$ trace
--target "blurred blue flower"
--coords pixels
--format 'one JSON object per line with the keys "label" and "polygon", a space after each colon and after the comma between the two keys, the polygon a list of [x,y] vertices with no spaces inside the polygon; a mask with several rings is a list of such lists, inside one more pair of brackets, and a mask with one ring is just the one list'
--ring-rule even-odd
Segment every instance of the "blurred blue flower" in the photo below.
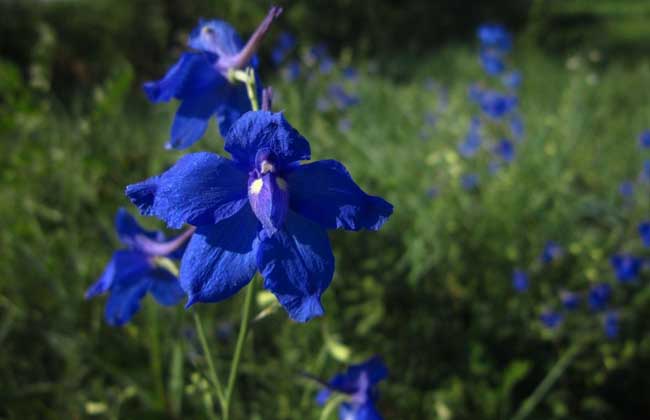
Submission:
{"label": "blurred blue flower", "polygon": [[563,316],[559,312],[552,310],[548,309],[542,312],[540,316],[540,320],[545,327],[552,329],[556,328],[561,324],[563,320]]}
{"label": "blurred blue flower", "polygon": [[183,298],[184,294],[175,275],[170,272],[164,265],[159,263],[161,258],[179,259],[183,253],[185,243],[193,231],[189,231],[167,242],[162,232],[153,232],[142,229],[134,218],[125,209],[119,208],[115,220],[115,229],[121,242],[126,247],[115,252],[100,278],[86,291],[85,298],[89,299],[103,293],[110,293],[105,309],[105,319],[111,326],[121,326],[130,321],[140,307],[140,302],[147,292],[151,293],[157,302],[163,305],[175,305]]}
{"label": "blurred blue flower", "polygon": [[357,70],[353,67],[352,66],[348,66],[344,68],[342,72],[343,76],[346,80],[352,81],[356,81],[358,78],[358,74]]}
{"label": "blurred blue flower", "polygon": [[528,290],[529,284],[529,277],[527,273],[523,270],[519,269],[515,269],[513,273],[512,280],[512,284],[515,291],[520,292],[524,292]]}
{"label": "blurred blue flower", "polygon": [[521,140],[524,135],[524,126],[523,121],[521,117],[518,113],[514,113],[510,120],[510,130],[513,138],[517,141]]}
{"label": "blurred blue flower", "polygon": [[643,221],[645,222],[641,222],[638,226],[638,231],[642,241],[645,247],[650,247],[650,221]]}
{"label": "blurred blue flower", "polygon": [[627,254],[618,254],[620,255],[615,255],[610,258],[610,263],[618,280],[622,283],[628,283],[637,278],[642,266],[642,260],[634,256]]}
{"label": "blurred blue flower", "polygon": [[548,241],[545,245],[540,258],[543,263],[550,263],[559,258],[564,254],[564,250],[557,242],[553,241]]}
{"label": "blurred blue flower", "polygon": [[511,141],[506,139],[501,139],[497,144],[494,149],[494,153],[506,162],[512,162],[515,157],[515,146]]}
{"label": "blurred blue flower", "polygon": [[167,102],[174,98],[181,102],[172,124],[168,148],[182,149],[190,146],[200,139],[207,129],[210,118],[216,116],[222,136],[226,134],[233,122],[251,108],[245,87],[242,83],[232,84],[227,80],[227,71],[248,66],[257,67],[257,59],[254,54],[273,21],[281,12],[282,8],[272,7],[264,20],[245,46],[234,28],[226,22],[219,20],[200,20],[198,25],[191,33],[187,45],[195,51],[183,53],[177,63],[169,69],[163,79],[145,83],[143,88],[149,100],[154,103]]}
{"label": "blurred blue flower", "polygon": [[341,118],[338,122],[337,126],[340,132],[347,132],[351,130],[352,124],[351,120],[348,118]]}
{"label": "blurred blue flower", "polygon": [[480,118],[474,117],[471,121],[469,130],[467,135],[462,143],[458,147],[458,151],[462,156],[467,158],[472,157],[479,151],[482,141],[480,130]]}
{"label": "blurred blue flower", "polygon": [[523,77],[520,71],[514,70],[503,75],[502,79],[502,83],[508,88],[513,89],[518,89],[521,85]]}
{"label": "blurred blue flower", "polygon": [[351,365],[346,372],[338,374],[328,381],[325,389],[321,390],[315,399],[319,405],[324,405],[334,393],[341,393],[349,396],[349,399],[342,403],[339,409],[339,420],[381,420],[382,417],[375,407],[375,403],[378,398],[378,392],[376,387],[379,382],[387,377],[388,371],[380,357],[375,356],[360,364],[356,365]]}
{"label": "blurred blue flower", "polygon": [[641,147],[646,148],[650,148],[650,130],[644,130],[639,136],[639,143]]}
{"label": "blurred blue flower", "polygon": [[484,113],[490,117],[496,119],[500,119],[515,110],[518,104],[518,100],[516,96],[503,94],[496,91],[488,90],[474,89],[470,91],[470,97],[478,103]]}
{"label": "blurred blue flower", "polygon": [[562,291],[560,294],[560,298],[565,309],[571,311],[577,309],[580,304],[581,299],[579,294],[575,292],[567,291]]}
{"label": "blurred blue flower", "polygon": [[334,60],[329,57],[325,57],[320,60],[319,69],[320,73],[325,75],[331,73],[334,68]]}
{"label": "blurred blue flower", "polygon": [[475,189],[478,185],[479,181],[479,178],[477,174],[473,173],[468,173],[470,174],[465,174],[461,176],[461,187],[466,190],[471,190]]}
{"label": "blurred blue flower", "polygon": [[279,36],[271,52],[271,56],[273,63],[277,66],[286,58],[291,51],[296,45],[296,41],[295,37],[291,34],[287,32],[282,32]]}
{"label": "blurred blue flower", "polygon": [[612,311],[608,311],[605,315],[603,324],[605,334],[608,339],[614,339],[618,336],[619,332],[619,316],[618,312]]}
{"label": "blurred blue flower", "polygon": [[351,95],[347,93],[342,85],[337,83],[329,84],[328,93],[331,100],[337,107],[342,110],[355,105],[359,103],[359,97]]}
{"label": "blurred blue flower", "polygon": [[477,30],[477,37],[483,46],[494,48],[500,51],[507,52],[511,50],[512,46],[512,38],[509,32],[505,28],[504,26],[496,24],[481,24]]}
{"label": "blurred blue flower", "polygon": [[324,44],[318,44],[308,49],[307,59],[312,62],[317,62],[325,58],[329,58],[329,54],[327,48]]}
{"label": "blurred blue flower", "polygon": [[489,75],[493,76],[500,75],[505,69],[505,64],[501,55],[497,53],[493,50],[488,49],[480,52],[479,56],[481,64],[485,72]]}
{"label": "blurred blue flower", "polygon": [[591,287],[588,296],[588,302],[591,309],[595,311],[600,311],[606,308],[611,296],[611,286],[606,283],[601,283]]}
{"label": "blurred blue flower", "polygon": [[282,73],[284,80],[291,82],[296,80],[300,77],[301,71],[301,66],[299,60],[291,60],[284,68]]}
{"label": "blurred blue flower", "polygon": [[623,182],[619,185],[619,192],[623,198],[629,198],[633,196],[634,192],[634,182],[628,180]]}
{"label": "blurred blue flower", "polygon": [[293,320],[305,322],[324,313],[320,298],[331,282],[334,271],[334,260],[326,229],[377,230],[387,221],[393,210],[392,205],[379,197],[368,195],[359,188],[341,163],[332,159],[300,165],[311,156],[309,142],[289,124],[281,113],[257,111],[246,113],[234,124],[226,137],[225,150],[231,154],[232,160],[207,152],[185,155],[171,168],[160,175],[127,187],[126,194],[143,214],[160,218],[173,228],[187,223],[197,227],[181,263],[180,284],[188,295],[187,307],[199,302],[218,302],[231,296],[249,283],[257,270],[263,275],[265,288],[272,291]]}

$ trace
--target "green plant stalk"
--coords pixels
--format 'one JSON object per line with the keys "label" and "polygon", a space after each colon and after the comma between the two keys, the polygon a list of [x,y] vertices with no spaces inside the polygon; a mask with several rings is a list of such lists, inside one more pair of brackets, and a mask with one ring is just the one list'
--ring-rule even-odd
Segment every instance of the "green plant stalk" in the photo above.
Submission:
{"label": "green plant stalk", "polygon": [[149,329],[149,338],[150,344],[149,348],[150,354],[150,364],[151,374],[156,388],[157,400],[159,403],[161,408],[166,408],[166,396],[163,377],[162,366],[162,362],[160,346],[158,310],[157,306],[152,303],[154,302],[148,302],[147,309]]}
{"label": "green plant stalk", "polygon": [[200,317],[196,310],[194,313],[194,318],[197,331],[204,355],[206,359],[208,367],[208,376],[215,390],[215,394],[220,404],[222,411],[224,410],[225,402],[225,395],[214,365],[213,360],[205,335]]}
{"label": "green plant stalk", "polygon": [[253,111],[257,111],[260,109],[256,91],[255,73],[252,67],[249,67],[244,70],[230,70],[228,74],[228,79],[232,82],[238,81],[245,84],[249,100]]}
{"label": "green plant stalk", "polygon": [[242,316],[234,355],[231,364],[226,391],[225,392],[225,407],[222,413],[223,420],[228,420],[231,399],[237,377],[238,370],[245,340],[248,332],[253,304],[252,304],[255,287],[255,277],[247,287],[244,303],[242,310]]}
{"label": "green plant stalk", "polygon": [[518,410],[512,418],[512,420],[522,420],[527,418],[544,398],[548,392],[559,379],[581,350],[585,342],[578,340],[572,344],[569,348],[560,358],[555,364],[533,392],[522,404]]}

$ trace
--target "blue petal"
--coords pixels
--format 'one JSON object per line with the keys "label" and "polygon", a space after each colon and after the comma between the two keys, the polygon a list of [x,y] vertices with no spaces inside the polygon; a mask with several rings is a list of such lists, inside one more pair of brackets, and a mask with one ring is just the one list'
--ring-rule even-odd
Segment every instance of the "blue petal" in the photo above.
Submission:
{"label": "blue petal", "polygon": [[293,162],[310,159],[310,146],[306,139],[286,121],[282,113],[273,113],[266,111],[248,112],[238,119],[227,134],[225,144],[225,150],[231,154],[234,160],[251,169],[255,167],[255,161],[258,151],[265,150],[271,153],[280,169],[286,167]]}
{"label": "blue petal", "polygon": [[216,223],[235,214],[247,203],[247,184],[248,176],[229,160],[210,153],[202,152],[185,155],[171,168],[159,176],[151,178],[145,181],[127,186],[126,194],[143,215],[155,216],[165,221],[172,228],[180,228],[185,222],[197,226]]}
{"label": "blue petal", "polygon": [[157,268],[150,273],[149,277],[151,278],[150,291],[153,296],[159,304],[167,306],[175,305],[179,303],[185,295],[185,294],[181,287],[177,278],[171,273],[165,269]]}
{"label": "blue petal", "polygon": [[277,232],[271,237],[263,233],[257,256],[257,263],[264,280],[265,288],[269,289],[278,299],[293,320],[300,322],[306,322],[315,317],[323,315],[324,311],[320,301],[321,295],[330,284],[334,271],[334,259],[327,234],[323,228],[293,212],[289,212],[284,229]]}
{"label": "blue petal", "polygon": [[199,227],[191,239],[181,263],[180,282],[182,288],[188,295],[187,307],[197,302],[215,302],[223,300],[233,295],[250,281],[257,270],[255,257],[257,249],[257,239],[259,228],[259,223],[248,205],[230,218],[223,220],[217,224]]}
{"label": "blue petal", "polygon": [[126,245],[132,248],[137,248],[138,240],[138,236],[145,236],[153,240],[164,240],[164,236],[162,232],[150,231],[143,229],[129,212],[123,208],[119,208],[115,218],[115,229],[121,242]]}
{"label": "blue petal", "polygon": [[231,56],[237,54],[243,47],[243,43],[236,31],[231,25],[224,21],[218,20],[205,20],[201,19],[197,27],[192,30],[188,42],[188,47],[199,50],[210,52],[218,55]]}
{"label": "blue petal", "polygon": [[146,255],[138,251],[126,250],[117,250],[113,255],[111,259],[100,278],[86,291],[85,298],[88,299],[112,289],[114,285],[119,284],[123,281],[135,275],[140,275],[151,268]]}
{"label": "blue petal", "polygon": [[330,389],[326,388],[322,388],[318,393],[316,397],[316,401],[318,405],[322,406],[325,405],[331,396],[332,393]]}
{"label": "blue petal", "polygon": [[212,55],[203,53],[183,53],[176,64],[172,66],[163,79],[157,81],[147,82],[142,86],[149,100],[155,103],[166,102],[174,98],[180,99],[192,94],[196,94],[202,91],[208,86],[217,84],[219,79],[225,80],[214,68],[216,57]]}
{"label": "blue petal", "polygon": [[120,284],[113,287],[105,309],[105,318],[108,324],[114,326],[121,326],[128,322],[139,309],[141,300],[147,292],[150,286],[151,281],[150,277],[141,274],[122,279]]}
{"label": "blue petal", "polygon": [[360,189],[342,164],[334,160],[324,160],[302,165],[298,167],[288,175],[287,179],[289,187],[290,208],[329,229],[340,228],[357,231],[361,229],[378,230],[387,220],[394,210],[392,205],[379,197],[368,195]]}
{"label": "blue petal", "polygon": [[367,401],[366,403],[359,406],[354,410],[354,415],[351,419],[358,420],[382,420],[382,415],[375,409],[373,401]]}
{"label": "blue petal", "polygon": [[250,179],[248,192],[250,204],[254,213],[268,234],[272,235],[283,226],[289,207],[289,197],[285,181],[278,178],[275,174],[267,173],[260,178]]}
{"label": "blue petal", "polygon": [[222,89],[210,88],[197,95],[191,96],[184,99],[176,114],[172,124],[170,138],[167,147],[177,149],[183,149],[189,147],[201,138],[204,134],[208,126],[209,120],[216,112],[220,103],[226,100]]}
{"label": "blue petal", "polygon": [[[245,86],[239,83],[233,85],[229,85],[225,90],[224,94],[226,99],[220,103],[216,111],[216,116],[221,136],[225,138],[233,124],[245,113],[251,110],[251,106]],[[261,82],[256,75],[257,97],[262,98],[262,87]]]}

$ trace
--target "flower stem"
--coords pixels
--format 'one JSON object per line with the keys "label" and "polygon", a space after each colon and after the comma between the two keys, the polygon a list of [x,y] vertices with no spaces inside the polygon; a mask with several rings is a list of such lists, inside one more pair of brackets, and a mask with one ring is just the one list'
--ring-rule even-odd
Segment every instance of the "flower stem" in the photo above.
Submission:
{"label": "flower stem", "polygon": [[151,302],[147,302],[148,327],[150,346],[150,365],[151,373],[156,389],[157,400],[163,409],[166,405],[166,397],[163,378],[159,331],[158,312],[157,306]]}
{"label": "flower stem", "polygon": [[234,355],[232,361],[225,396],[225,408],[223,411],[222,416],[223,420],[229,420],[229,411],[232,395],[237,377],[238,368],[240,363],[242,351],[247,334],[251,315],[252,303],[255,287],[255,278],[253,278],[246,290],[245,300],[243,305],[241,322]]}
{"label": "flower stem", "polygon": [[228,73],[228,79],[232,82],[237,81],[241,82],[245,84],[249,100],[251,104],[251,108],[254,112],[259,110],[259,102],[257,97],[256,88],[255,73],[253,67],[249,67],[244,70],[235,70],[231,69]]}
{"label": "flower stem", "polygon": [[194,318],[197,331],[204,355],[206,359],[208,367],[208,374],[210,381],[214,387],[216,396],[220,404],[222,411],[226,405],[224,396],[223,388],[221,384],[214,365],[212,356],[205,335],[200,317],[196,310],[194,313]]}
{"label": "flower stem", "polygon": [[533,392],[522,404],[519,409],[512,418],[512,420],[523,420],[528,417],[537,406],[544,398],[547,393],[559,379],[583,347],[584,341],[579,340],[574,342],[564,354],[560,358]]}

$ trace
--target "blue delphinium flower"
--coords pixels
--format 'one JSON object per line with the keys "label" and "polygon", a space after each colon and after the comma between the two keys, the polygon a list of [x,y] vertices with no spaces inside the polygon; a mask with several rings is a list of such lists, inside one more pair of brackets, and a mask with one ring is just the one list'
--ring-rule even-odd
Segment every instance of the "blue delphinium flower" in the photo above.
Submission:
{"label": "blue delphinium flower", "polygon": [[461,176],[461,187],[466,190],[471,190],[475,189],[478,185],[479,181],[479,178],[477,174],[473,173],[468,173],[470,174],[465,174]]}
{"label": "blue delphinium flower", "polygon": [[627,180],[622,182],[619,186],[619,192],[623,198],[630,198],[633,196],[634,192],[634,182]]}
{"label": "blue delphinium flower", "polygon": [[503,75],[502,82],[507,88],[512,89],[518,89],[521,85],[523,77],[520,71],[514,70]]}
{"label": "blue delphinium flower", "polygon": [[337,83],[329,84],[328,91],[328,95],[332,102],[336,105],[338,109],[343,110],[347,108],[355,105],[359,103],[359,97],[348,94],[343,86]]}
{"label": "blue delphinium flower", "polygon": [[650,221],[644,221],[639,224],[638,229],[639,234],[643,243],[645,247],[650,247]]}
{"label": "blue delphinium flower", "polygon": [[282,72],[284,80],[292,82],[296,80],[300,77],[301,71],[301,66],[299,60],[291,60],[284,68]]}
{"label": "blue delphinium flower", "polygon": [[610,257],[610,263],[615,273],[618,280],[622,283],[628,283],[637,278],[642,266],[642,260],[634,256],[627,254],[620,254]]}
{"label": "blue delphinium flower", "polygon": [[291,34],[287,32],[282,32],[279,36],[271,52],[271,58],[273,62],[276,66],[280,65],[296,45],[296,41],[295,37]]}
{"label": "blue delphinium flower", "polygon": [[494,76],[499,75],[503,73],[505,69],[505,64],[502,55],[494,50],[487,49],[480,52],[479,56],[481,64],[483,68],[488,75]]}
{"label": "blue delphinium flower", "polygon": [[172,168],[160,175],[127,187],[126,193],[142,214],[161,218],[171,227],[178,227],[186,223],[197,227],[181,263],[180,284],[188,295],[187,307],[198,302],[216,302],[226,299],[248,284],[258,268],[263,277],[265,288],[273,292],[293,320],[304,322],[324,313],[320,298],[330,283],[334,272],[334,260],[326,229],[378,230],[393,212],[393,206],[381,198],[368,195],[358,187],[342,164],[331,159],[304,164],[299,161],[310,159],[310,146],[306,139],[289,124],[281,113],[258,111],[245,113],[233,126],[226,137],[225,150],[231,154],[233,161],[211,153],[195,153],[184,156]]}
{"label": "blue delphinium flower", "polygon": [[650,130],[644,130],[639,136],[639,143],[641,147],[646,148],[650,148]]}
{"label": "blue delphinium flower", "polygon": [[547,264],[552,262],[556,260],[561,257],[564,253],[563,249],[557,242],[553,241],[548,241],[545,245],[540,258],[542,262]]}
{"label": "blue delphinium flower", "polygon": [[505,28],[504,26],[496,24],[483,24],[477,28],[477,36],[479,40],[484,47],[490,47],[503,52],[509,52],[512,47],[512,38],[509,32]]}
{"label": "blue delphinium flower", "polygon": [[608,339],[614,339],[618,336],[619,332],[619,316],[618,312],[614,311],[609,311],[604,315],[603,325],[605,334]]}
{"label": "blue delphinium flower", "polygon": [[240,69],[249,65],[257,67],[255,52],[272,22],[283,9],[273,6],[268,14],[245,46],[234,28],[226,22],[218,20],[200,20],[199,24],[190,34],[188,46],[195,51],[183,53],[177,63],[171,67],[162,80],[145,83],[143,87],[150,101],[155,103],[166,102],[174,98],[181,102],[171,127],[170,139],[166,147],[180,149],[191,146],[204,135],[211,117],[216,116],[223,137],[234,121],[251,108],[245,87],[242,83],[231,84],[227,79],[227,74],[230,69]]}
{"label": "blue delphinium flower", "polygon": [[521,293],[527,291],[529,286],[529,278],[527,273],[523,270],[519,269],[515,269],[513,273],[512,279],[512,283],[513,287],[516,291]]}
{"label": "blue delphinium flower", "polygon": [[167,242],[161,232],[147,231],[141,228],[133,217],[125,209],[118,209],[115,220],[115,228],[119,238],[126,247],[115,252],[100,278],[86,291],[85,298],[89,299],[103,293],[110,293],[105,309],[105,319],[109,325],[120,326],[128,322],[139,309],[141,300],[147,292],[151,293],[158,303],[165,305],[176,305],[185,295],[175,275],[158,262],[160,258],[180,259],[183,251],[183,245],[191,234],[191,230]]}
{"label": "blue delphinium flower", "polygon": [[591,287],[588,296],[588,302],[591,309],[595,311],[600,311],[606,308],[611,296],[611,286],[606,283],[601,283]]}
{"label": "blue delphinium flower", "polygon": [[580,304],[581,299],[579,294],[575,292],[567,291],[562,291],[560,294],[560,298],[565,309],[571,311],[577,309]]}
{"label": "blue delphinium flower", "polygon": [[482,142],[480,130],[480,120],[478,117],[474,117],[471,122],[469,130],[467,135],[462,143],[458,145],[458,150],[461,155],[466,158],[473,157],[479,150]]}
{"label": "blue delphinium flower", "polygon": [[540,320],[544,326],[551,329],[555,329],[560,325],[563,320],[562,314],[558,312],[553,310],[548,309],[544,311],[540,316]]}
{"label": "blue delphinium flower", "polygon": [[376,409],[375,404],[378,398],[378,392],[376,387],[379,382],[387,377],[388,371],[380,357],[375,356],[360,364],[356,365],[351,365],[346,372],[338,374],[326,383],[328,387],[319,392],[316,399],[320,405],[324,405],[334,392],[347,395],[349,399],[341,404],[339,411],[339,420],[381,420],[382,416]]}
{"label": "blue delphinium flower", "polygon": [[496,119],[502,118],[509,114],[516,109],[518,102],[517,96],[511,95],[503,94],[496,91],[475,89],[470,91],[470,97],[478,103],[484,113],[490,117]]}
{"label": "blue delphinium flower", "polygon": [[505,139],[501,139],[497,144],[494,149],[494,153],[506,162],[512,162],[515,157],[515,147],[511,140]]}

